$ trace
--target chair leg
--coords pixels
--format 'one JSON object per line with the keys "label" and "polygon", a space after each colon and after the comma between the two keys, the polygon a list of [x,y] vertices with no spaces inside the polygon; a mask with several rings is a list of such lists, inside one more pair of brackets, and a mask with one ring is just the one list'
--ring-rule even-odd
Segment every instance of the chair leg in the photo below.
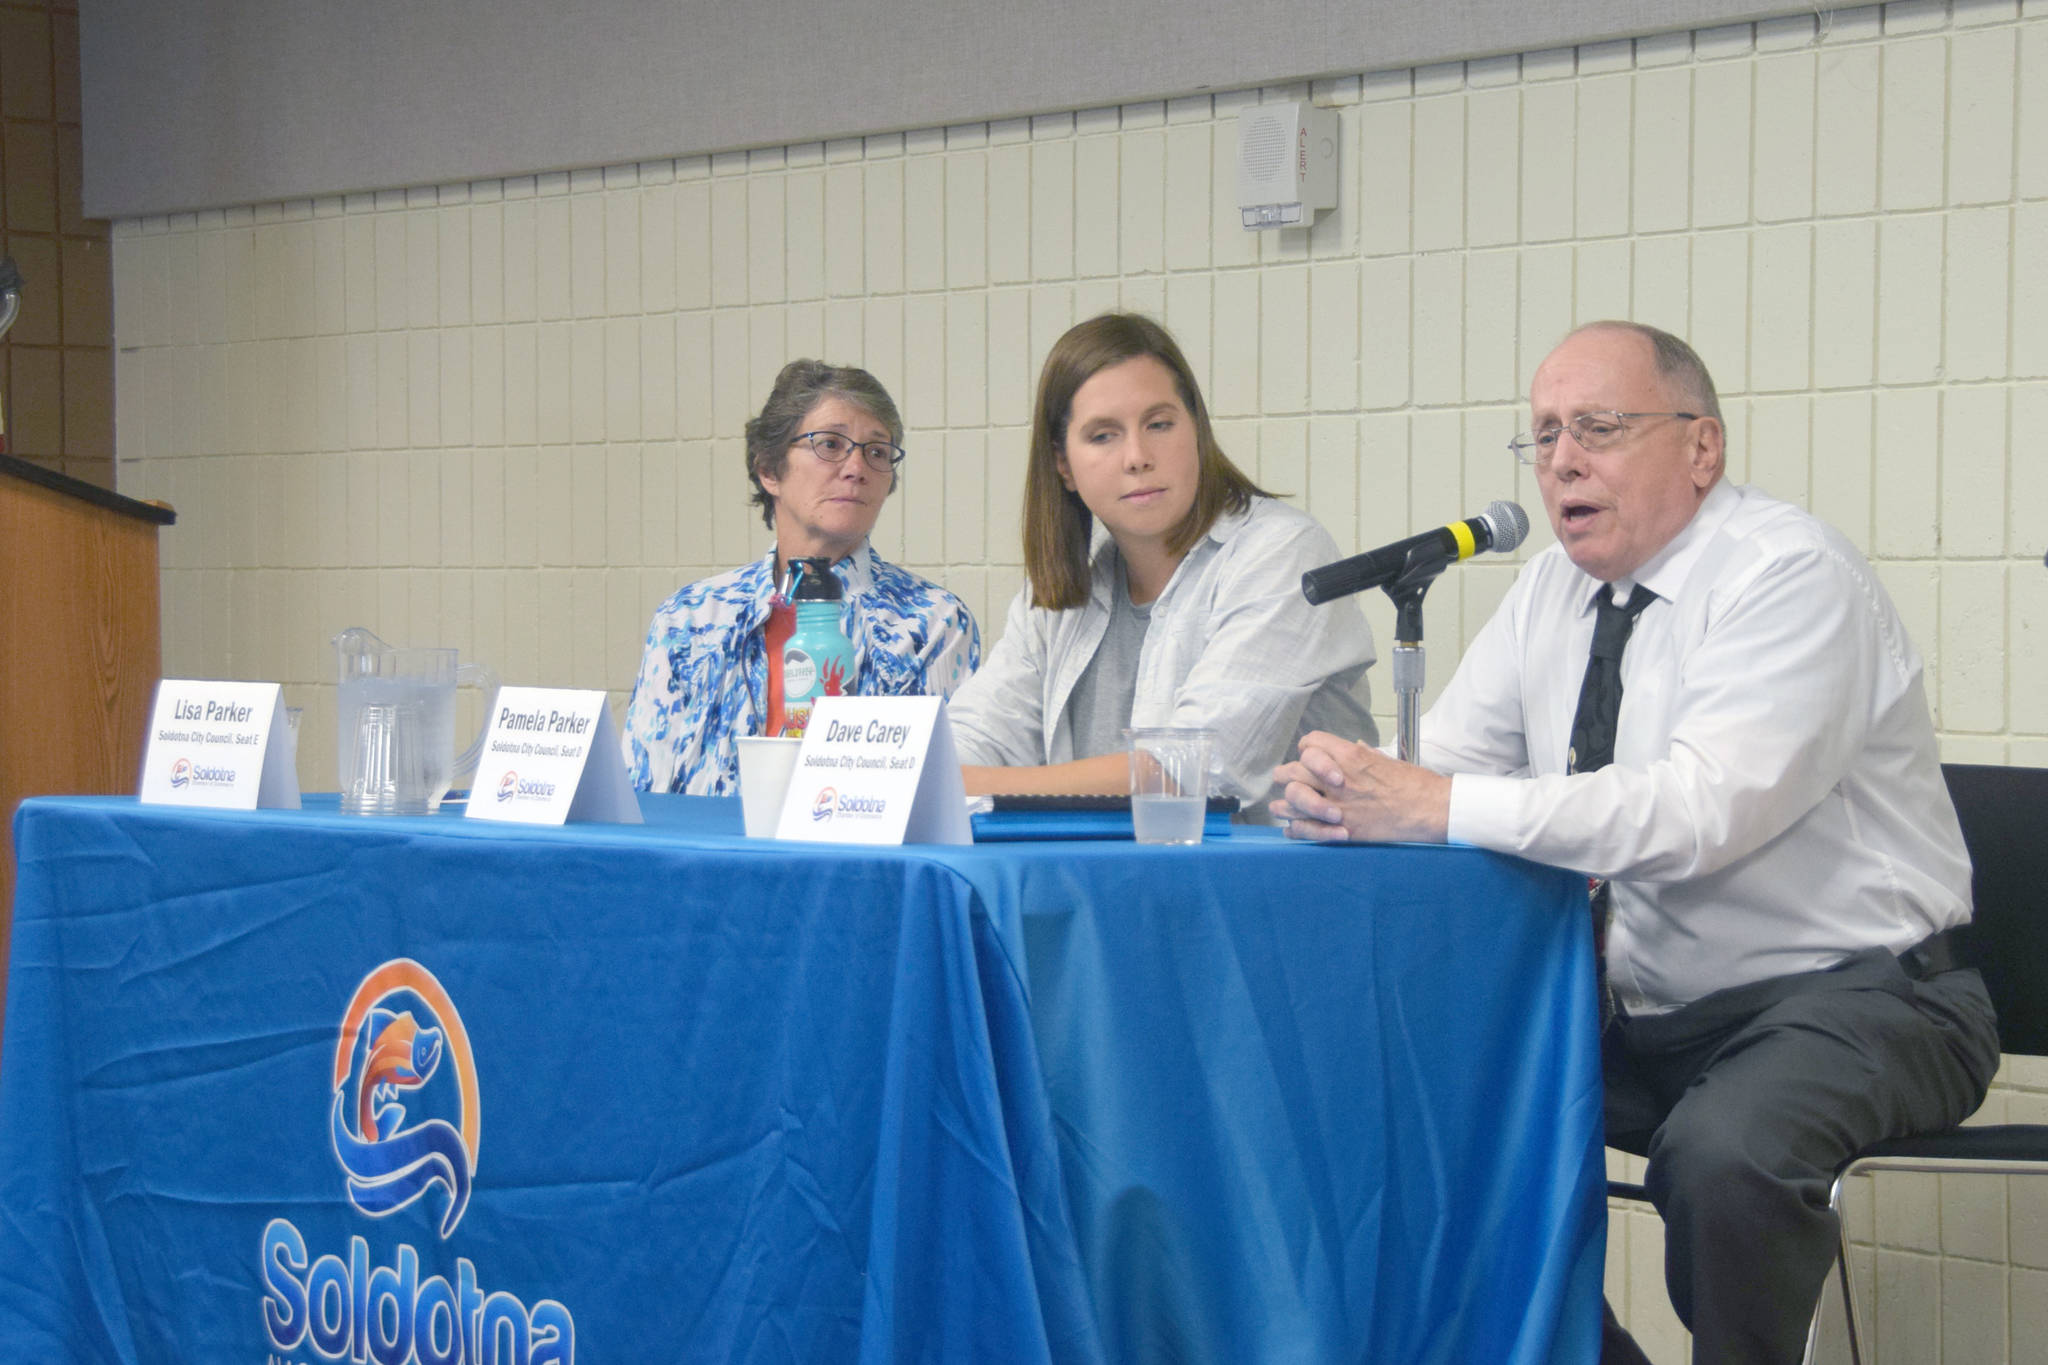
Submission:
{"label": "chair leg", "polygon": [[1859,1315],[1851,1268],[1851,1247],[1845,1219],[1841,1215],[1841,1199],[1844,1174],[1838,1174],[1830,1190],[1830,1207],[1837,1217],[1838,1229],[1838,1267],[1844,1302],[1844,1315],[1851,1365],[1862,1365],[1861,1341],[1862,1335],[1859,1329]]}
{"label": "chair leg", "polygon": [[1845,1305],[1845,1320],[1851,1365],[1862,1365],[1857,1307],[1851,1273],[1849,1248],[1845,1237],[1838,1254],[1838,1262]]}
{"label": "chair leg", "polygon": [[[1850,1269],[1850,1242],[1841,1213],[1842,1176],[1838,1175],[1830,1191],[1830,1207],[1837,1217],[1838,1233],[1836,1264],[1841,1282],[1850,1359],[1853,1365],[1862,1365],[1855,1298]],[[1817,1365],[1821,1324],[1824,1315],[1826,1290],[1825,1284],[1815,1303],[1809,1326],[1803,1360],[1805,1365]]]}

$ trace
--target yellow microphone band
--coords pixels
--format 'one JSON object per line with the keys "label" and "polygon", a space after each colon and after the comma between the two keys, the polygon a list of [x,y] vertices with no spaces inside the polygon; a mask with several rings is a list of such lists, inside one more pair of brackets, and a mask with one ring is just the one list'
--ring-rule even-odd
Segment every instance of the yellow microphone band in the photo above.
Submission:
{"label": "yellow microphone band", "polygon": [[1456,560],[1462,560],[1475,554],[1477,550],[1476,542],[1471,527],[1464,519],[1450,524],[1448,528],[1454,539],[1457,549]]}

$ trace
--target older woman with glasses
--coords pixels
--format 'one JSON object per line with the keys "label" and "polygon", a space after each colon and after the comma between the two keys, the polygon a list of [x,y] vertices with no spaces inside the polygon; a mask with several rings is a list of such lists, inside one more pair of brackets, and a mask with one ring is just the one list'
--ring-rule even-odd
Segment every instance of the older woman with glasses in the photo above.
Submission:
{"label": "older woman with glasses", "polygon": [[978,627],[963,602],[946,589],[883,560],[867,541],[905,455],[899,411],[882,385],[863,369],[798,359],[783,368],[761,412],[746,427],[746,460],[753,500],[776,539],[771,551],[752,564],[685,586],[654,614],[627,715],[622,748],[637,789],[694,794],[732,794],[738,790],[736,737],[760,733],[766,709],[767,654],[764,633],[773,594],[792,558],[828,558],[842,591],[842,627],[855,652],[854,694],[863,695],[951,695],[979,665]]}

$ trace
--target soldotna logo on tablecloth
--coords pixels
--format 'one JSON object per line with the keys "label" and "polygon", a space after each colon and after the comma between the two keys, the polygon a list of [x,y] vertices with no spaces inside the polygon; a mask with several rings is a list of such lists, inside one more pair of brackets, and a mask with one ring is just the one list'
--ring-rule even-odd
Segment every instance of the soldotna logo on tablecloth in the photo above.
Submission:
{"label": "soldotna logo on tablecloth", "polygon": [[[480,1119],[475,1066],[467,1035],[452,1002],[432,972],[408,958],[385,963],[365,978],[345,1012],[336,1051],[330,1129],[336,1157],[346,1174],[349,1197],[360,1211],[380,1217],[412,1204],[437,1185],[446,1192],[439,1232],[446,1239],[466,1210],[475,1167]],[[408,1123],[408,1106],[454,1114],[457,1122],[433,1116]],[[448,1068],[436,1085],[445,1051]]]}
{"label": "soldotna logo on tablecloth", "polygon": [[[429,1208],[439,1213],[434,1226],[443,1240],[454,1232],[468,1206],[479,1153],[480,1115],[477,1073],[468,1035],[454,1003],[433,973],[413,959],[394,959],[367,973],[342,1014],[332,1072],[328,1133],[352,1206],[373,1218],[387,1217],[439,1191]],[[372,1266],[367,1239],[352,1235],[346,1260],[333,1254],[311,1257],[303,1233],[287,1218],[266,1225],[262,1243],[263,1317],[270,1344],[283,1353],[308,1347],[324,1360],[403,1364],[503,1360],[512,1365],[574,1361],[574,1319],[561,1303],[543,1298],[530,1310],[513,1294],[480,1290],[475,1265],[458,1256],[454,1278],[420,1275],[421,1252],[400,1242],[390,1265]]]}

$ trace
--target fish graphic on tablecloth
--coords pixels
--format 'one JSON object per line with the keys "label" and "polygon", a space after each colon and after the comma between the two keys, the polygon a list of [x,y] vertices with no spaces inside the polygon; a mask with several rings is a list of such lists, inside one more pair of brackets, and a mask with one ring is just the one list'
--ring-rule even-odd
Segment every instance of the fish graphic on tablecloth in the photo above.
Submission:
{"label": "fish graphic on tablecloth", "polygon": [[331,1118],[331,1133],[337,1158],[347,1173],[350,1198],[366,1213],[381,1217],[409,1205],[438,1183],[449,1195],[440,1228],[445,1238],[462,1216],[471,1188],[471,1162],[458,1128],[435,1117],[407,1126],[406,1099],[430,1082],[445,1051],[443,1029],[421,1024],[410,1010],[393,1010],[379,1005],[366,1013],[355,1040],[349,1076],[336,1088]]}

